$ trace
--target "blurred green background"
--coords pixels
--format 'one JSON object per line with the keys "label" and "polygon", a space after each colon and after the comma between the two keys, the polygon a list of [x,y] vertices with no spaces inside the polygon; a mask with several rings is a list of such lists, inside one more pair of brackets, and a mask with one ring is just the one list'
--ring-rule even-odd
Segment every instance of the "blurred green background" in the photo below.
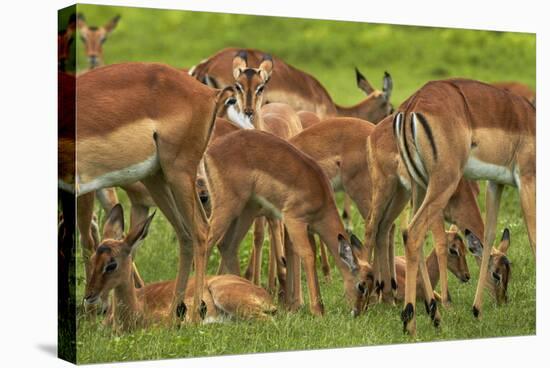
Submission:
{"label": "blurred green background", "polygon": [[[314,75],[327,89],[338,104],[355,104],[365,97],[355,85],[354,66],[358,67],[376,87],[381,88],[383,71],[391,72],[394,82],[393,102],[396,106],[429,80],[458,76],[488,81],[521,81],[535,88],[535,34],[529,34],[313,20],[87,5],[78,5],[78,11],[84,14],[89,26],[102,26],[118,13],[121,17],[117,27],[104,44],[104,62],[108,64],[130,61],[153,61],[189,68],[224,47],[250,47],[269,52]],[[418,337],[411,338],[402,334],[399,316],[401,306],[376,305],[366,315],[353,320],[344,299],[341,277],[333,267],[333,281],[320,284],[327,314],[323,319],[311,317],[306,307],[297,314],[279,313],[274,321],[266,323],[236,322],[224,325],[202,325],[173,330],[155,328],[118,336],[96,322],[79,319],[78,342],[78,362],[85,363],[104,361],[146,359],[351,346],[388,343],[531,334],[535,333],[535,281],[534,258],[530,250],[516,192],[509,188],[505,190],[497,232],[508,226],[513,234],[510,255],[513,264],[509,304],[499,308],[486,294],[483,320],[473,320],[471,309],[479,269],[469,255],[470,271],[473,277],[468,285],[460,284],[451,274],[449,282],[454,307],[442,311],[443,322],[439,330],[432,328],[419,303]],[[177,261],[175,234],[165,219],[157,214],[148,238],[138,251],[137,264],[146,282],[175,278]],[[77,64],[80,71],[88,67],[81,40],[77,39]],[[241,246],[243,268],[248,260],[251,240],[250,234]],[[364,234],[364,223],[355,210],[353,218],[356,234]],[[82,268],[79,259],[78,303],[82,298],[84,283]],[[215,272],[219,259],[215,253],[209,264],[209,273]],[[118,192],[128,214],[129,204],[124,193]],[[403,254],[402,244],[397,239],[396,252]],[[60,17],[59,28],[65,28],[66,18]],[[483,193],[478,201],[484,210]],[[431,240],[427,244],[426,255],[431,249]]]}

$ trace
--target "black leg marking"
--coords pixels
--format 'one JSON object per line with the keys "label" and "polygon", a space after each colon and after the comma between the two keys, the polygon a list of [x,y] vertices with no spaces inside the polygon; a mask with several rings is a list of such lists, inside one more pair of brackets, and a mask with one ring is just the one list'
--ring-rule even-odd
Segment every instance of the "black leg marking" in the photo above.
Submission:
{"label": "black leg marking", "polygon": [[396,281],[392,276],[391,281],[391,287],[393,290],[397,290],[397,285]]}
{"label": "black leg marking", "polygon": [[479,308],[478,310],[477,307],[474,306],[473,309],[473,314],[475,318],[478,318],[480,314]]}
{"label": "black leg marking", "polygon": [[430,307],[427,301],[425,300],[424,299],[424,303],[426,311],[427,314],[430,315]]}
{"label": "black leg marking", "polygon": [[435,299],[432,298],[430,302],[429,309],[429,314],[431,319],[435,322],[435,317],[437,309],[437,304],[435,300]]}
{"label": "black leg marking", "polygon": [[414,308],[412,304],[413,303],[408,303],[401,313],[401,318],[403,322],[403,331],[406,332],[407,330],[406,328],[409,321],[411,321],[414,315]]}
{"label": "black leg marking", "polygon": [[345,221],[346,220],[350,217],[349,216],[346,210],[344,209],[342,213],[342,217]]}
{"label": "black leg marking", "polygon": [[206,316],[207,312],[207,306],[203,299],[201,302],[199,310],[199,314],[201,319],[204,320]]}
{"label": "black leg marking", "polygon": [[187,307],[184,302],[182,302],[177,306],[176,310],[176,314],[179,319],[183,320],[185,316],[187,309]]}

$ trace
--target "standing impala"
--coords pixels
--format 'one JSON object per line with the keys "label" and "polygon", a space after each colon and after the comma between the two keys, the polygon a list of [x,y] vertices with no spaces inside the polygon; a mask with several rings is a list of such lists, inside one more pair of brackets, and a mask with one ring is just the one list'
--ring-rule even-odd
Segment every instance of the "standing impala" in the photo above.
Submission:
{"label": "standing impala", "polygon": [[[265,103],[280,102],[288,104],[296,111],[304,110],[314,112],[322,119],[333,116],[356,117],[376,123],[392,112],[393,108],[389,100],[392,92],[392,80],[389,74],[385,73],[382,91],[375,89],[356,68],[356,78],[358,87],[366,93],[367,97],[359,103],[350,107],[344,107],[336,104],[321,83],[311,75],[288,64],[279,58],[273,57],[274,68],[272,80],[264,98]],[[216,88],[222,88],[233,84],[233,70],[231,66],[234,58],[240,50],[236,48],[227,48],[222,50],[190,69],[189,74],[201,81]],[[266,53],[256,49],[246,49],[249,66],[255,66],[260,65]]]}
{"label": "standing impala", "polygon": [[[106,321],[112,324],[115,330],[130,330],[136,327],[165,322],[168,318],[176,284],[174,280],[148,284],[138,289],[134,286],[135,282],[132,264],[132,255],[147,236],[154,213],[143,222],[130,229],[128,234],[124,236],[124,221],[122,205],[118,204],[109,213],[103,231],[103,239],[91,259],[92,269],[91,277],[86,286],[84,302],[90,304],[98,303],[101,295],[107,295],[114,289],[115,303]],[[233,275],[212,276],[206,279],[206,287],[201,296],[200,312],[203,320],[211,322],[219,320],[225,316],[233,317],[266,319],[277,310],[266,291],[244,279]],[[177,310],[178,317],[187,319],[186,312],[188,307],[193,305],[192,297],[195,287],[194,277],[189,280],[185,301],[179,304]]]}
{"label": "standing impala", "polygon": [[[416,292],[416,278],[424,237],[429,226],[433,224],[449,201],[463,175],[469,179],[489,180],[487,195],[487,224],[480,273],[473,309],[475,317],[480,316],[484,282],[486,278],[492,243],[501,193],[504,185],[511,185],[518,188],[523,215],[526,224],[532,251],[536,250],[535,196],[536,186],[535,138],[536,132],[534,106],[525,99],[509,92],[480,82],[463,79],[452,79],[440,81],[429,82],[405,102],[400,108],[394,119],[394,130],[401,157],[412,179],[414,196],[413,200],[414,216],[409,224],[405,244],[407,264],[405,306],[402,315],[404,328],[413,335],[416,329],[414,301]],[[429,284],[429,280],[423,272],[424,284]],[[482,234],[473,232],[478,237]]]}
{"label": "standing impala", "polygon": [[[172,305],[173,311],[184,295],[193,259],[195,263],[197,283],[194,306],[198,306],[205,272],[205,240],[207,228],[207,221],[195,188],[197,168],[208,142],[213,126],[217,110],[226,102],[232,103],[232,90],[213,90],[174,68],[157,63],[123,63],[93,70],[78,78],[77,89],[76,138],[69,125],[66,131],[60,128],[60,160],[59,183],[60,188],[76,194],[79,201],[93,201],[93,192],[101,188],[122,185],[139,181],[143,182],[157,205],[175,229],[180,247],[176,291]],[[89,258],[93,250],[88,248],[83,250],[88,281],[90,276]],[[91,212],[84,216],[80,213],[79,221],[91,220]],[[192,314],[193,319],[197,318],[196,309]]]}
{"label": "standing impala", "polygon": [[87,58],[88,58],[90,70],[102,65],[103,65],[103,45],[109,36],[116,27],[120,19],[120,15],[118,15],[113,18],[103,26],[99,27],[93,26],[88,26],[88,25],[83,14],[78,14],[77,27],[78,27],[79,35],[84,45]]}
{"label": "standing impala", "polygon": [[[411,181],[399,153],[394,137],[392,117],[388,117],[378,124],[368,139],[367,148],[367,157],[371,178],[371,211],[367,222],[365,244],[368,249],[369,259],[375,249],[373,266],[377,282],[384,301],[393,302],[393,294],[396,284],[392,278],[394,253],[388,251],[389,247],[389,233],[392,226],[411,198]],[[477,204],[475,194],[470,183],[461,179],[444,211],[439,214],[438,221],[433,224],[430,229],[433,233],[440,274],[442,303],[445,305],[449,303],[447,284],[447,255],[445,231],[445,219],[456,224],[462,230],[470,229],[476,233],[484,233],[484,227],[481,213]],[[470,251],[475,255],[480,257],[482,249],[480,243],[470,245]]]}
{"label": "standing impala", "polygon": [[[227,135],[209,146],[204,158],[212,207],[207,244],[209,250],[218,243],[225,265],[231,273],[239,273],[238,246],[255,217],[262,215],[281,219],[292,243],[287,256],[293,258],[300,257],[304,263],[310,300],[310,311],[317,316],[323,314],[324,309],[321,299],[315,264],[315,251],[308,240],[308,227],[319,235],[329,248],[343,277],[346,294],[356,316],[364,308],[372,287],[372,278],[369,265],[363,261],[363,251],[357,238],[352,235],[351,243],[338,214],[329,181],[315,161],[285,141],[273,135],[253,130],[243,130]],[[295,261],[287,258],[289,308],[296,309],[299,303],[294,292]],[[219,242],[229,234],[234,240],[230,248]]]}

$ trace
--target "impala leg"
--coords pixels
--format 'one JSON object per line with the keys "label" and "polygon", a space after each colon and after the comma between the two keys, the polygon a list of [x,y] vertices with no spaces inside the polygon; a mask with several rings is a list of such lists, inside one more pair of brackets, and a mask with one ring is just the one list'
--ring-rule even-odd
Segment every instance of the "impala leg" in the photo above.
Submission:
{"label": "impala leg", "polygon": [[116,188],[110,187],[112,188],[103,188],[96,191],[96,196],[102,207],[104,211],[108,214],[113,207],[119,202],[116,192]]}
{"label": "impala leg", "polygon": [[342,216],[344,224],[344,226],[347,232],[350,233],[353,231],[353,224],[351,218],[352,211],[351,210],[351,206],[352,202],[350,196],[346,194],[344,194],[344,199],[343,204],[344,208],[342,212]]}
{"label": "impala leg", "polygon": [[441,304],[446,307],[450,306],[450,301],[448,287],[448,276],[447,267],[448,263],[447,252],[447,242],[443,215],[441,215],[434,223],[431,228],[434,239],[434,244],[438,262],[439,276],[441,287]]}
{"label": "impala leg", "polygon": [[439,326],[441,318],[437,305],[435,298],[433,288],[430,281],[424,254],[423,247],[424,246],[420,246],[419,251],[419,269],[422,282],[425,300],[426,310],[428,314],[432,320],[435,327]]}
{"label": "impala leg", "polygon": [[[238,251],[240,244],[246,235],[252,224],[256,216],[256,211],[251,208],[245,208],[237,218],[236,225],[233,234],[222,242],[219,247],[227,272],[235,275],[240,276],[240,264],[238,255]],[[211,223],[211,227],[215,237],[219,237],[226,233],[226,224],[230,223],[232,219],[228,216],[234,216],[235,213],[223,211],[223,214],[219,214],[219,210],[217,213],[212,212],[215,217]],[[222,227],[220,231],[217,230],[221,225]]]}
{"label": "impala leg", "polygon": [[287,289],[287,280],[286,267],[284,263],[284,241],[282,237],[284,236],[284,228],[282,223],[280,220],[276,220],[272,218],[267,218],[271,236],[271,241],[274,252],[277,276],[277,279],[279,283],[279,287],[278,298],[280,302],[286,301]]}
{"label": "impala leg", "polygon": [[77,217],[76,215],[77,224],[80,234],[80,239],[82,247],[82,257],[84,262],[86,277],[86,281],[89,281],[91,272],[90,267],[89,260],[96,248],[98,244],[95,243],[93,234],[92,233],[92,224],[94,204],[94,197],[95,193],[91,192],[80,196],[77,199]]}
{"label": "impala leg", "polygon": [[245,278],[251,281],[256,285],[260,285],[261,265],[262,251],[264,239],[265,221],[265,217],[259,217],[254,221],[253,246],[247,269],[245,273]]}
{"label": "impala leg", "polygon": [[313,315],[320,316],[324,314],[324,307],[322,302],[316,268],[316,259],[314,249],[308,239],[307,225],[299,222],[291,221],[286,221],[287,230],[295,251],[303,261],[306,274],[306,276],[310,301],[310,310]]}
{"label": "impala leg", "polygon": [[[179,255],[178,278],[177,286],[181,287],[182,285],[186,286],[193,260],[193,250],[190,237],[188,232],[184,226],[184,222],[176,206],[175,200],[171,190],[161,172],[158,173],[142,181],[146,186],[154,201],[175,230],[179,245]],[[183,299],[183,292],[176,288],[174,296],[174,301],[179,301]],[[175,308],[179,303],[172,303],[170,316],[175,317]]]}
{"label": "impala leg", "polygon": [[536,178],[533,174],[532,176],[522,176],[520,179],[520,188],[519,192],[522,209],[523,214],[527,228],[530,244],[534,255],[536,256]]}
{"label": "impala leg", "polygon": [[[330,282],[331,280],[331,274],[330,265],[326,249],[326,245],[323,241],[319,241],[320,254],[321,268],[326,281]],[[315,245],[315,241],[313,244]]]}
{"label": "impala leg", "polygon": [[270,235],[270,241],[268,265],[268,276],[267,291],[271,294],[275,294],[276,282],[276,274],[277,270],[276,251],[275,246],[271,232]]}
{"label": "impala leg", "polygon": [[[404,330],[412,335],[416,335],[416,326],[415,305],[416,299],[417,277],[419,266],[423,267],[420,269],[424,288],[428,296],[433,298],[433,288],[428,290],[431,286],[427,272],[424,258],[420,259],[422,253],[420,249],[423,245],[425,236],[429,228],[442,212],[457,187],[460,177],[454,179],[452,174],[446,173],[443,170],[441,177],[447,179],[447,181],[441,182],[436,187],[429,184],[423,201],[420,207],[412,219],[404,236],[406,263],[405,306],[401,316],[404,326]],[[415,185],[413,188],[413,208],[416,208],[419,202],[421,191]],[[439,322],[436,305],[434,308],[434,324]]]}
{"label": "impala leg", "polygon": [[503,193],[504,185],[492,181],[488,181],[487,185],[486,194],[486,215],[485,224],[484,245],[491,247],[494,243],[496,232],[497,225],[498,215],[502,193]]}
{"label": "impala leg", "polygon": [[287,231],[285,229],[284,246],[286,265],[286,276],[287,280],[286,285],[286,305],[290,311],[295,311],[299,309],[302,303],[301,302],[300,262],[299,257],[295,250]]}

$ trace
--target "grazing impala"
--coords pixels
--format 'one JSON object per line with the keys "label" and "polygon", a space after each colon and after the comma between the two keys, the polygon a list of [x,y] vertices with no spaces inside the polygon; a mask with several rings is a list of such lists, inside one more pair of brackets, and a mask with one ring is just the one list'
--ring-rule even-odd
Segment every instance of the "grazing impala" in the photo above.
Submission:
{"label": "grazing impala", "polygon": [[[363,261],[363,253],[358,239],[353,235],[351,243],[338,214],[329,181],[315,161],[285,141],[273,135],[253,130],[242,130],[230,134],[210,145],[205,156],[205,163],[212,209],[207,243],[209,250],[229,234],[234,240],[233,247],[219,246],[225,265],[231,273],[239,273],[239,267],[237,247],[254,219],[259,215],[281,219],[284,224],[292,245],[287,257],[295,258],[299,256],[304,263],[310,300],[310,311],[316,315],[322,315],[324,310],[320,294],[315,264],[315,250],[309,243],[308,228],[319,234],[330,250],[343,277],[346,294],[356,316],[363,309],[372,287],[372,278],[369,265]],[[294,293],[294,261],[287,258],[288,290],[289,307],[294,310],[299,304]]]}
{"label": "grazing impala", "polygon": [[[157,205],[175,229],[180,247],[177,284],[173,308],[180,302],[185,290],[193,259],[196,265],[198,286],[194,305],[199,305],[198,301],[205,271],[205,241],[207,221],[195,188],[197,168],[208,142],[213,126],[217,110],[225,103],[234,103],[231,89],[213,90],[174,68],[165,65],[152,63],[125,63],[95,69],[79,77],[77,85],[77,137],[60,129],[60,162],[59,183],[61,188],[75,193],[79,198],[79,206],[82,201],[93,201],[93,192],[97,189],[142,181]],[[86,265],[94,248],[87,247],[83,252]],[[78,220],[90,223],[91,213],[78,215]],[[74,151],[76,146],[77,160],[75,173]],[[92,270],[87,266],[87,279]],[[191,317],[198,318],[194,310]],[[93,239],[89,239],[88,244],[93,244]]]}
{"label": "grazing impala", "polygon": [[[536,183],[535,140],[536,131],[534,106],[525,99],[507,91],[480,82],[463,79],[451,79],[441,81],[429,82],[405,102],[400,108],[394,119],[394,131],[400,154],[412,179],[413,190],[417,195],[413,197],[413,207],[416,211],[409,225],[405,244],[407,264],[405,306],[402,315],[404,327],[411,334],[415,334],[415,302],[417,269],[422,252],[422,243],[428,227],[434,224],[449,201],[463,175],[468,178],[489,180],[487,196],[487,226],[484,241],[486,245],[493,244],[487,240],[494,237],[494,232],[501,192],[504,185],[511,185],[518,188],[523,215],[533,253],[536,249],[535,200]],[[483,251],[480,273],[473,309],[475,317],[480,316],[483,291],[492,247],[486,246]],[[430,283],[428,278],[423,274],[424,284]],[[480,233],[472,232],[478,238]]]}
{"label": "grazing impala", "polygon": [[[264,98],[265,103],[281,102],[289,105],[296,111],[304,110],[314,112],[322,119],[335,116],[355,117],[374,122],[378,122],[393,111],[393,107],[389,101],[392,90],[392,81],[389,74],[385,73],[382,91],[374,89],[371,85],[357,69],[356,72],[357,86],[367,94],[366,99],[351,107],[344,107],[336,104],[321,83],[311,75],[292,66],[277,57],[273,57],[274,67],[272,80]],[[236,48],[226,48],[198,64],[189,70],[189,74],[201,81],[216,88],[222,88],[234,84],[232,64],[234,58],[240,50]],[[252,49],[246,49],[249,66],[260,65],[266,53]]]}
{"label": "grazing impala", "polygon": [[[91,259],[92,269],[91,277],[86,286],[84,302],[88,304],[98,303],[101,295],[108,295],[113,289],[115,303],[111,310],[112,315],[106,321],[112,323],[115,330],[130,330],[136,327],[142,327],[155,323],[164,323],[170,314],[170,308],[176,284],[175,280],[152,283],[136,289],[134,285],[131,256],[142,241],[146,238],[154,213],[124,236],[123,208],[118,203],[109,213],[103,232],[103,239]],[[206,321],[215,321],[225,317],[253,318],[266,319],[277,310],[266,291],[244,279],[233,275],[206,277],[206,287],[202,293],[200,312],[202,319]],[[185,301],[178,305],[177,313],[180,318],[190,319],[185,315],[188,307],[192,305],[195,286],[194,278],[191,278],[187,289]]]}
{"label": "grazing impala", "polygon": [[[394,256],[388,243],[390,229],[411,198],[411,184],[409,176],[403,162],[400,158],[398,148],[394,138],[392,117],[388,117],[379,123],[369,137],[367,145],[367,159],[371,177],[370,186],[371,200],[369,217],[366,228],[365,243],[368,249],[369,259],[372,252],[376,248],[373,266],[377,283],[381,292],[382,300],[393,303],[394,299],[394,290],[397,285],[391,274],[394,269],[393,264]],[[447,251],[444,221],[446,219],[456,224],[462,230],[470,229],[476,233],[484,233],[484,226],[480,211],[476,201],[475,189],[469,181],[461,180],[437,222],[430,227],[434,237],[440,275],[442,304],[449,304],[447,280]],[[481,243],[476,244],[472,243],[469,247],[472,253],[480,258],[482,250]],[[438,313],[434,313],[434,317],[439,317]],[[433,323],[438,323],[439,319],[435,319]]]}
{"label": "grazing impala", "polygon": [[84,44],[85,50],[89,63],[89,70],[93,69],[103,64],[103,45],[109,36],[116,27],[120,19],[119,15],[116,16],[104,25],[100,27],[92,26],[88,26],[86,22],[83,14],[78,14],[77,26],[78,28],[80,38]]}

